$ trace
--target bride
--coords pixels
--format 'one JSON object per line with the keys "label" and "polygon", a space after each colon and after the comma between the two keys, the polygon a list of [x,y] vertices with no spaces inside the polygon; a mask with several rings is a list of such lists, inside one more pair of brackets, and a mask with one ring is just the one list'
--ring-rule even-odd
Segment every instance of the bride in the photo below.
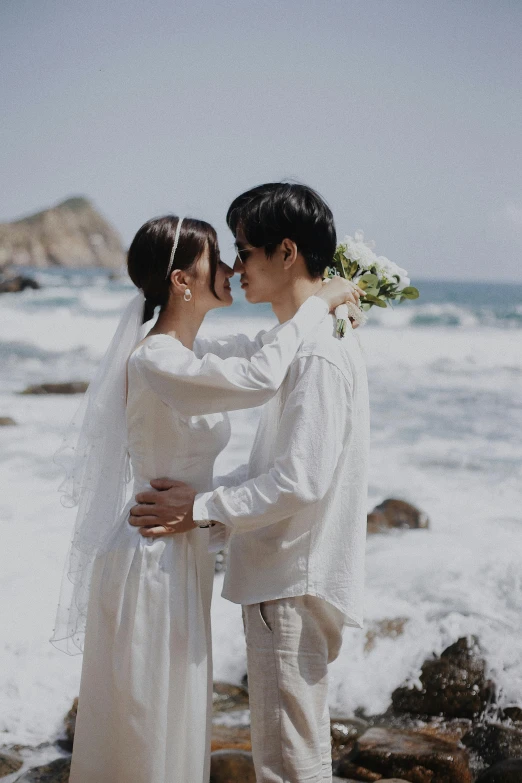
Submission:
{"label": "bride", "polygon": [[[79,506],[52,642],[68,652],[84,651],[70,783],[205,783],[209,780],[212,680],[210,609],[214,570],[213,555],[209,553],[209,530],[199,529],[161,539],[147,539],[126,522],[135,494],[150,487],[149,480],[161,475],[186,482],[200,492],[212,487],[214,461],[229,439],[230,429],[226,411],[258,406],[275,395],[301,343],[335,307],[346,301],[358,301],[352,285],[338,278],[306,301],[291,320],[251,341],[243,335],[198,343],[197,333],[207,312],[233,303],[229,281],[234,272],[221,262],[215,229],[203,221],[169,216],[148,221],[138,231],[128,252],[128,273],[140,292],[128,306],[75,420],[61,458],[69,473],[64,486],[70,502]],[[142,322],[152,318],[155,306],[160,306],[159,318],[145,337],[140,334]],[[127,486],[130,473],[134,482],[131,492]]]}

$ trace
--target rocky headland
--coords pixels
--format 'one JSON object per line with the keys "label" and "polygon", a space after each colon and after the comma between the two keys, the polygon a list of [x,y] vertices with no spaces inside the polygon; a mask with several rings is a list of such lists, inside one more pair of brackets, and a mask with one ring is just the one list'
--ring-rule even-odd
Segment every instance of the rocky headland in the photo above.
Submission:
{"label": "rocky headland", "polygon": [[89,200],[83,197],[72,197],[53,207],[11,222],[0,223],[0,272],[4,273],[14,266],[45,268],[55,267],[74,268],[100,267],[116,272],[125,264],[125,249],[117,232],[95,208]]}

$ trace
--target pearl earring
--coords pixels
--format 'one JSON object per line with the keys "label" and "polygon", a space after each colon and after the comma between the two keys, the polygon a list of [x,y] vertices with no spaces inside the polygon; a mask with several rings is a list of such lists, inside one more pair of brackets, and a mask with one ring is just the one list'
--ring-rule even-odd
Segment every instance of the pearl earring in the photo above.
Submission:
{"label": "pearl earring", "polygon": [[187,288],[184,293],[184,294],[183,298],[185,302],[187,302],[191,301],[192,297],[192,294],[189,288]]}

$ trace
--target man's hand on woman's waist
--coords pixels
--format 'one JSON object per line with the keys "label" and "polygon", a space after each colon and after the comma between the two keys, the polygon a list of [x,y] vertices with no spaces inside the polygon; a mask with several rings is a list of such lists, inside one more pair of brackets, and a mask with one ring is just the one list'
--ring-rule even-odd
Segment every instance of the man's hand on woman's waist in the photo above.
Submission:
{"label": "man's hand on woman's waist", "polygon": [[131,508],[129,522],[133,527],[138,527],[141,535],[150,538],[157,538],[189,531],[198,527],[191,516],[195,497],[197,493],[193,488],[183,482],[167,479],[155,479],[150,482],[152,490],[141,492],[136,495],[136,505]]}

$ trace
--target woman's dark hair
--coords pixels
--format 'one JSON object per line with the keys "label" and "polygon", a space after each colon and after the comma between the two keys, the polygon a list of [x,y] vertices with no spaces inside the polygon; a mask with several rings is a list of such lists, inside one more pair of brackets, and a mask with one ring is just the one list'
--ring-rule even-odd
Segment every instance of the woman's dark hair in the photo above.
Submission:
{"label": "woman's dark hair", "polygon": [[332,212],[323,199],[312,189],[304,185],[283,182],[260,185],[238,196],[230,206],[227,215],[227,223],[234,235],[241,229],[248,243],[257,248],[263,247],[267,256],[271,257],[280,243],[286,238],[293,241],[304,258],[308,271],[313,278],[322,276],[325,269],[332,261],[336,247],[336,233]]}
{"label": "woman's dark hair", "polygon": [[[170,286],[170,274],[167,280],[167,272],[179,218],[173,215],[148,220],[137,232],[128,251],[127,261],[128,273],[134,284],[144,292],[146,301],[144,313],[144,322],[151,319],[157,306],[164,307],[168,301]],[[204,221],[184,217],[181,227],[179,242],[176,250],[172,269],[187,270],[192,268],[208,246],[211,272],[210,291],[219,299],[215,291],[215,278],[219,260],[219,253],[217,235],[213,227]]]}

